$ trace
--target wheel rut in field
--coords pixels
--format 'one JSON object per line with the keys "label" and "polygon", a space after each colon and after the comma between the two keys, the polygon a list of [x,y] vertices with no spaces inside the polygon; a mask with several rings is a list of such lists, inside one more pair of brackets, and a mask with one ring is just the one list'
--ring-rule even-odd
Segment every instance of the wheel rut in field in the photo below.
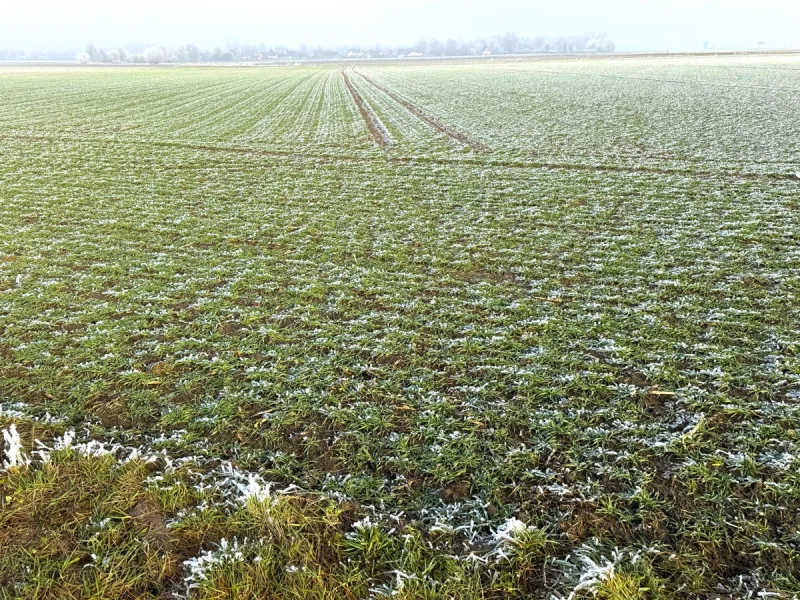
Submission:
{"label": "wheel rut in field", "polygon": [[366,81],[373,86],[386,94],[395,101],[403,106],[414,115],[438,131],[448,136],[452,139],[479,151],[489,151],[488,146],[445,124],[427,113],[420,107],[401,96],[389,88],[376,82],[362,73],[357,73]]}
{"label": "wheel rut in field", "polygon": [[[493,167],[603,173],[624,173],[634,175],[659,175],[684,177],[702,180],[732,179],[742,181],[789,181],[800,184],[800,179],[795,173],[775,172],[741,172],[728,168],[717,171],[649,166],[636,166],[601,164],[596,165],[542,160],[537,161],[496,158],[490,156],[449,158],[441,157],[418,157],[393,155],[379,160],[400,164],[430,164],[435,165]],[[30,142],[120,146],[145,146],[151,149],[157,148],[198,151],[212,153],[267,157],[314,161],[321,163],[337,163],[364,164],[377,160],[375,155],[361,156],[311,152],[307,151],[268,149],[251,146],[236,146],[197,142],[185,142],[147,139],[143,140],[97,137],[81,138],[68,135],[37,135],[13,133],[0,133],[0,142],[5,140]]]}
{"label": "wheel rut in field", "polygon": [[342,70],[342,74],[345,84],[349,91],[376,143],[382,147],[390,147],[394,145],[394,141],[388,130],[383,124],[352,83],[346,72]]}

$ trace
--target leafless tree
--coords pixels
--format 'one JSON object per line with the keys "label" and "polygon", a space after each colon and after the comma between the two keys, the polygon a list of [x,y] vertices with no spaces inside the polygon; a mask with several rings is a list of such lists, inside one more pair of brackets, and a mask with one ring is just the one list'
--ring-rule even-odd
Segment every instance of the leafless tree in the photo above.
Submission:
{"label": "leafless tree", "polygon": [[156,65],[162,62],[166,59],[166,54],[162,48],[153,46],[145,49],[143,53],[143,56],[146,62],[152,65]]}

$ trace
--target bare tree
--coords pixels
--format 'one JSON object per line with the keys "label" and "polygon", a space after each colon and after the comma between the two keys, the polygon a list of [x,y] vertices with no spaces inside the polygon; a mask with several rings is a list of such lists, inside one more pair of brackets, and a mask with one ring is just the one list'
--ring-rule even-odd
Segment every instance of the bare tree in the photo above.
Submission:
{"label": "bare tree", "polygon": [[91,57],[88,53],[84,52],[77,55],[76,59],[78,63],[84,65],[88,64],[91,61]]}
{"label": "bare tree", "polygon": [[163,49],[159,47],[152,46],[145,49],[143,53],[144,60],[148,63],[152,65],[156,65],[162,62],[166,59],[166,54]]}
{"label": "bare tree", "polygon": [[91,61],[99,61],[99,52],[97,48],[94,43],[89,43],[86,47],[85,53],[89,55]]}

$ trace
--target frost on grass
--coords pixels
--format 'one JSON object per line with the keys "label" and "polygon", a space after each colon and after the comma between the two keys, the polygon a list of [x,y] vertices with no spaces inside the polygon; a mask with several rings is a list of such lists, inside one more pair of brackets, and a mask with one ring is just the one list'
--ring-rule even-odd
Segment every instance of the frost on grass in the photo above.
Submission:
{"label": "frost on grass", "polygon": [[235,505],[244,504],[252,502],[268,506],[275,505],[280,497],[298,490],[295,485],[280,487],[273,483],[267,482],[256,473],[242,471],[228,463],[221,466],[217,475],[213,475],[213,485],[223,492],[228,501]]}
{"label": "frost on grass", "polygon": [[7,470],[24,466],[30,464],[30,460],[24,451],[20,437],[15,424],[11,424],[9,428],[2,430],[4,445],[4,455],[3,468]]}
{"label": "frost on grass", "polygon": [[613,578],[615,574],[615,569],[617,564],[623,556],[620,551],[616,550],[612,554],[611,560],[602,555],[597,562],[584,553],[578,555],[583,567],[573,593],[583,591],[593,592],[600,584]]}
{"label": "frost on grass", "polygon": [[[221,537],[234,538],[237,513],[270,514],[286,495],[308,494],[350,507],[347,516],[370,535],[390,536],[395,549],[413,546],[412,528],[455,563],[480,565],[488,587],[523,585],[507,572],[518,567],[538,594],[544,578],[565,596],[580,583],[579,568],[599,576],[611,561],[623,576],[638,539],[658,541],[662,553],[681,557],[681,568],[658,562],[658,577],[686,596],[722,586],[735,597],[730,565],[744,565],[751,579],[786,587],[797,568],[793,531],[762,523],[794,523],[799,446],[794,425],[800,417],[796,289],[800,286],[796,182],[785,177],[796,170],[798,98],[783,88],[797,80],[797,57],[744,57],[580,62],[370,67],[367,76],[489,147],[485,153],[466,154],[375,85],[358,88],[397,139],[390,153],[377,153],[338,71],[325,66],[266,70],[176,70],[170,78],[135,72],[13,76],[4,74],[3,157],[0,168],[0,294],[2,420],[46,441],[29,452],[33,465],[72,456],[148,460],[147,490],[180,506],[164,517],[174,535],[216,517]],[[430,583],[396,551],[385,585],[410,589]],[[574,553],[594,535],[604,538],[589,566]],[[155,120],[140,108],[174,98]],[[96,106],[73,93],[77,83],[93,90]],[[0,464],[22,463],[25,454],[9,460],[5,439]],[[569,554],[572,562],[560,572],[552,562]],[[697,539],[724,551],[697,552]],[[618,564],[611,547],[626,553]],[[515,102],[521,92],[534,104]]]}
{"label": "frost on grass", "polygon": [[[601,587],[612,582],[615,577],[622,576],[622,573],[634,572],[645,554],[655,552],[652,548],[633,550],[615,548],[610,551],[610,558],[598,545],[598,540],[594,539],[580,547],[575,553],[563,560],[555,561],[561,571],[560,577],[564,584],[571,587],[567,600],[587,595],[594,596],[599,592]],[[554,594],[553,599],[562,597]]]}
{"label": "frost on grass", "polygon": [[251,561],[257,562],[261,559],[257,556],[258,544],[249,542],[246,538],[241,543],[235,538],[230,541],[223,538],[216,549],[203,552],[198,556],[187,560],[183,563],[187,573],[184,583],[187,594],[182,596],[177,593],[177,597],[189,597],[188,592],[201,586],[208,578],[210,573],[224,567],[228,567]]}
{"label": "frost on grass", "polygon": [[76,442],[76,434],[74,430],[69,430],[60,436],[56,436],[49,446],[36,438],[35,443],[38,448],[31,453],[38,456],[41,461],[45,463],[49,461],[53,452],[64,451],[72,451],[84,457],[99,457],[109,455],[115,457],[120,465],[137,459],[146,462],[153,462],[164,454],[152,450],[150,446],[131,447],[120,443],[106,442],[89,438],[87,441]]}

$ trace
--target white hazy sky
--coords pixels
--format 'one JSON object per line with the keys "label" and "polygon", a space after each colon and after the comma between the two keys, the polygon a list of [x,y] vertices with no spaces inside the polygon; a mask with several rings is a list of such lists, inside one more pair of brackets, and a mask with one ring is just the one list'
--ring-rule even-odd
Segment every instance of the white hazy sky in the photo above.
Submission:
{"label": "white hazy sky", "polygon": [[331,45],[384,43],[390,45],[411,43],[422,37],[471,38],[512,31],[522,35],[569,35],[592,31],[607,31],[622,50],[699,49],[703,40],[709,40],[717,48],[752,47],[760,40],[770,47],[800,47],[800,0],[366,0],[0,0],[0,48],[38,49],[83,47],[90,40],[101,46],[195,43],[202,46],[223,46],[229,38],[244,43]]}

